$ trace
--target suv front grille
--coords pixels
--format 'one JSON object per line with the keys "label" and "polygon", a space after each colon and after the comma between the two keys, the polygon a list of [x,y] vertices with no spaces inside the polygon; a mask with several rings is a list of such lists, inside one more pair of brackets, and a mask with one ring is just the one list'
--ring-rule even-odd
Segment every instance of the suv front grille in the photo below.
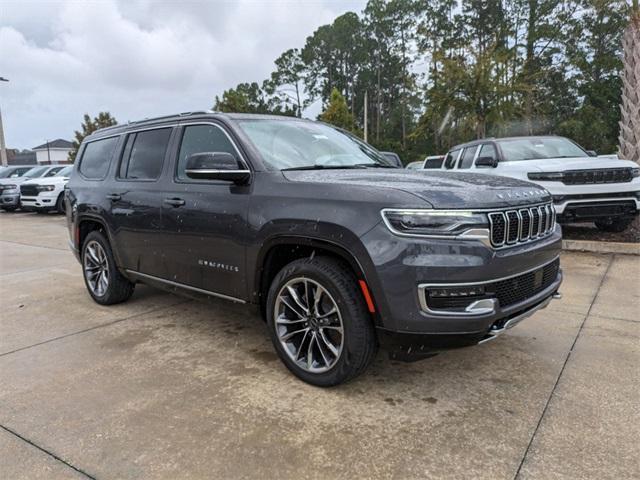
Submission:
{"label": "suv front grille", "polygon": [[26,197],[34,196],[38,196],[39,191],[38,193],[37,185],[21,185],[20,188],[20,192],[22,196],[28,196]]}
{"label": "suv front grille", "polygon": [[555,210],[551,204],[537,206],[523,209],[489,213],[491,242],[493,247],[501,247],[507,245],[514,245],[545,236],[552,232],[555,227]]}
{"label": "suv front grille", "polygon": [[630,182],[633,177],[632,168],[609,168],[607,169],[573,170],[564,172],[562,178],[562,182],[567,185],[599,184],[606,183],[623,183]]}

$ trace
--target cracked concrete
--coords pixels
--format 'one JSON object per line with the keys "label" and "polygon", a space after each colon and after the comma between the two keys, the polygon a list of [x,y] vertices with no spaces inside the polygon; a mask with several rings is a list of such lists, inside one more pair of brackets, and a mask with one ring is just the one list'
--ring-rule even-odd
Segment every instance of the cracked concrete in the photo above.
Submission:
{"label": "cracked concrete", "polygon": [[0,426],[0,478],[280,478],[640,478],[640,423],[638,403],[640,352],[640,257],[568,253],[561,258],[565,276],[563,297],[490,344],[445,353],[411,365],[391,361],[381,352],[368,372],[352,383],[329,390],[315,389],[293,378],[276,358],[260,318],[244,307],[219,301],[199,303],[140,286],[131,301],[114,307],[99,307],[85,293],[79,266],[67,248],[64,218],[31,214],[0,214]]}

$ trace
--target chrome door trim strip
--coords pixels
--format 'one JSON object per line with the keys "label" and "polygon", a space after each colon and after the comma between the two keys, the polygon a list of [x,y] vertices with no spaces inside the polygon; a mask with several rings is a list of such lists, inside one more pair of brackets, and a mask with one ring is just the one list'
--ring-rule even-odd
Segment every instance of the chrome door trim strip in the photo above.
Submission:
{"label": "chrome door trim strip", "polygon": [[176,287],[181,288],[199,293],[216,297],[238,303],[245,304],[246,301],[238,298],[222,294],[215,292],[202,289],[177,282],[172,281],[168,280],[158,277],[142,273],[127,269],[124,269],[127,273],[143,279],[147,279],[166,284]]}

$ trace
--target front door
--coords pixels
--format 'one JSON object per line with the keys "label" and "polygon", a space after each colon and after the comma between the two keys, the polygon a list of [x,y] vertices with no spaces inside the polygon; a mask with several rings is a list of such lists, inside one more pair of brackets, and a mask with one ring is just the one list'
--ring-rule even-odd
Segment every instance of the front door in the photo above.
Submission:
{"label": "front door", "polygon": [[173,178],[164,194],[162,210],[163,228],[166,234],[167,266],[171,274],[169,280],[216,294],[243,300],[247,298],[246,281],[245,249],[247,232],[247,221],[250,186],[239,186],[227,181],[192,180],[185,175],[186,161],[191,154],[206,152],[226,152],[242,158],[231,139],[221,125],[211,123],[185,124],[178,134],[180,138],[175,159],[169,176]]}

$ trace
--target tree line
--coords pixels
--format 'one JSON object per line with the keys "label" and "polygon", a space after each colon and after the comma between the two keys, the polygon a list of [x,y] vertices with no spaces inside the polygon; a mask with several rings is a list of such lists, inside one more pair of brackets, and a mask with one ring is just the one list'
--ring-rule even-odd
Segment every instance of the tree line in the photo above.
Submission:
{"label": "tree line", "polygon": [[318,28],[305,42],[284,52],[276,59],[274,72],[262,82],[242,83],[215,97],[214,110],[300,116],[314,102],[323,102],[323,119],[331,121],[335,117],[340,125],[362,135],[366,101],[368,141],[380,149],[398,151],[406,162],[445,152],[452,145],[477,138],[525,134],[558,134],[568,136],[587,148],[604,154],[616,151],[620,115],[622,55],[622,33],[629,20],[631,6],[624,0],[447,0],[429,1],[407,0],[369,0],[362,13],[349,12]]}

